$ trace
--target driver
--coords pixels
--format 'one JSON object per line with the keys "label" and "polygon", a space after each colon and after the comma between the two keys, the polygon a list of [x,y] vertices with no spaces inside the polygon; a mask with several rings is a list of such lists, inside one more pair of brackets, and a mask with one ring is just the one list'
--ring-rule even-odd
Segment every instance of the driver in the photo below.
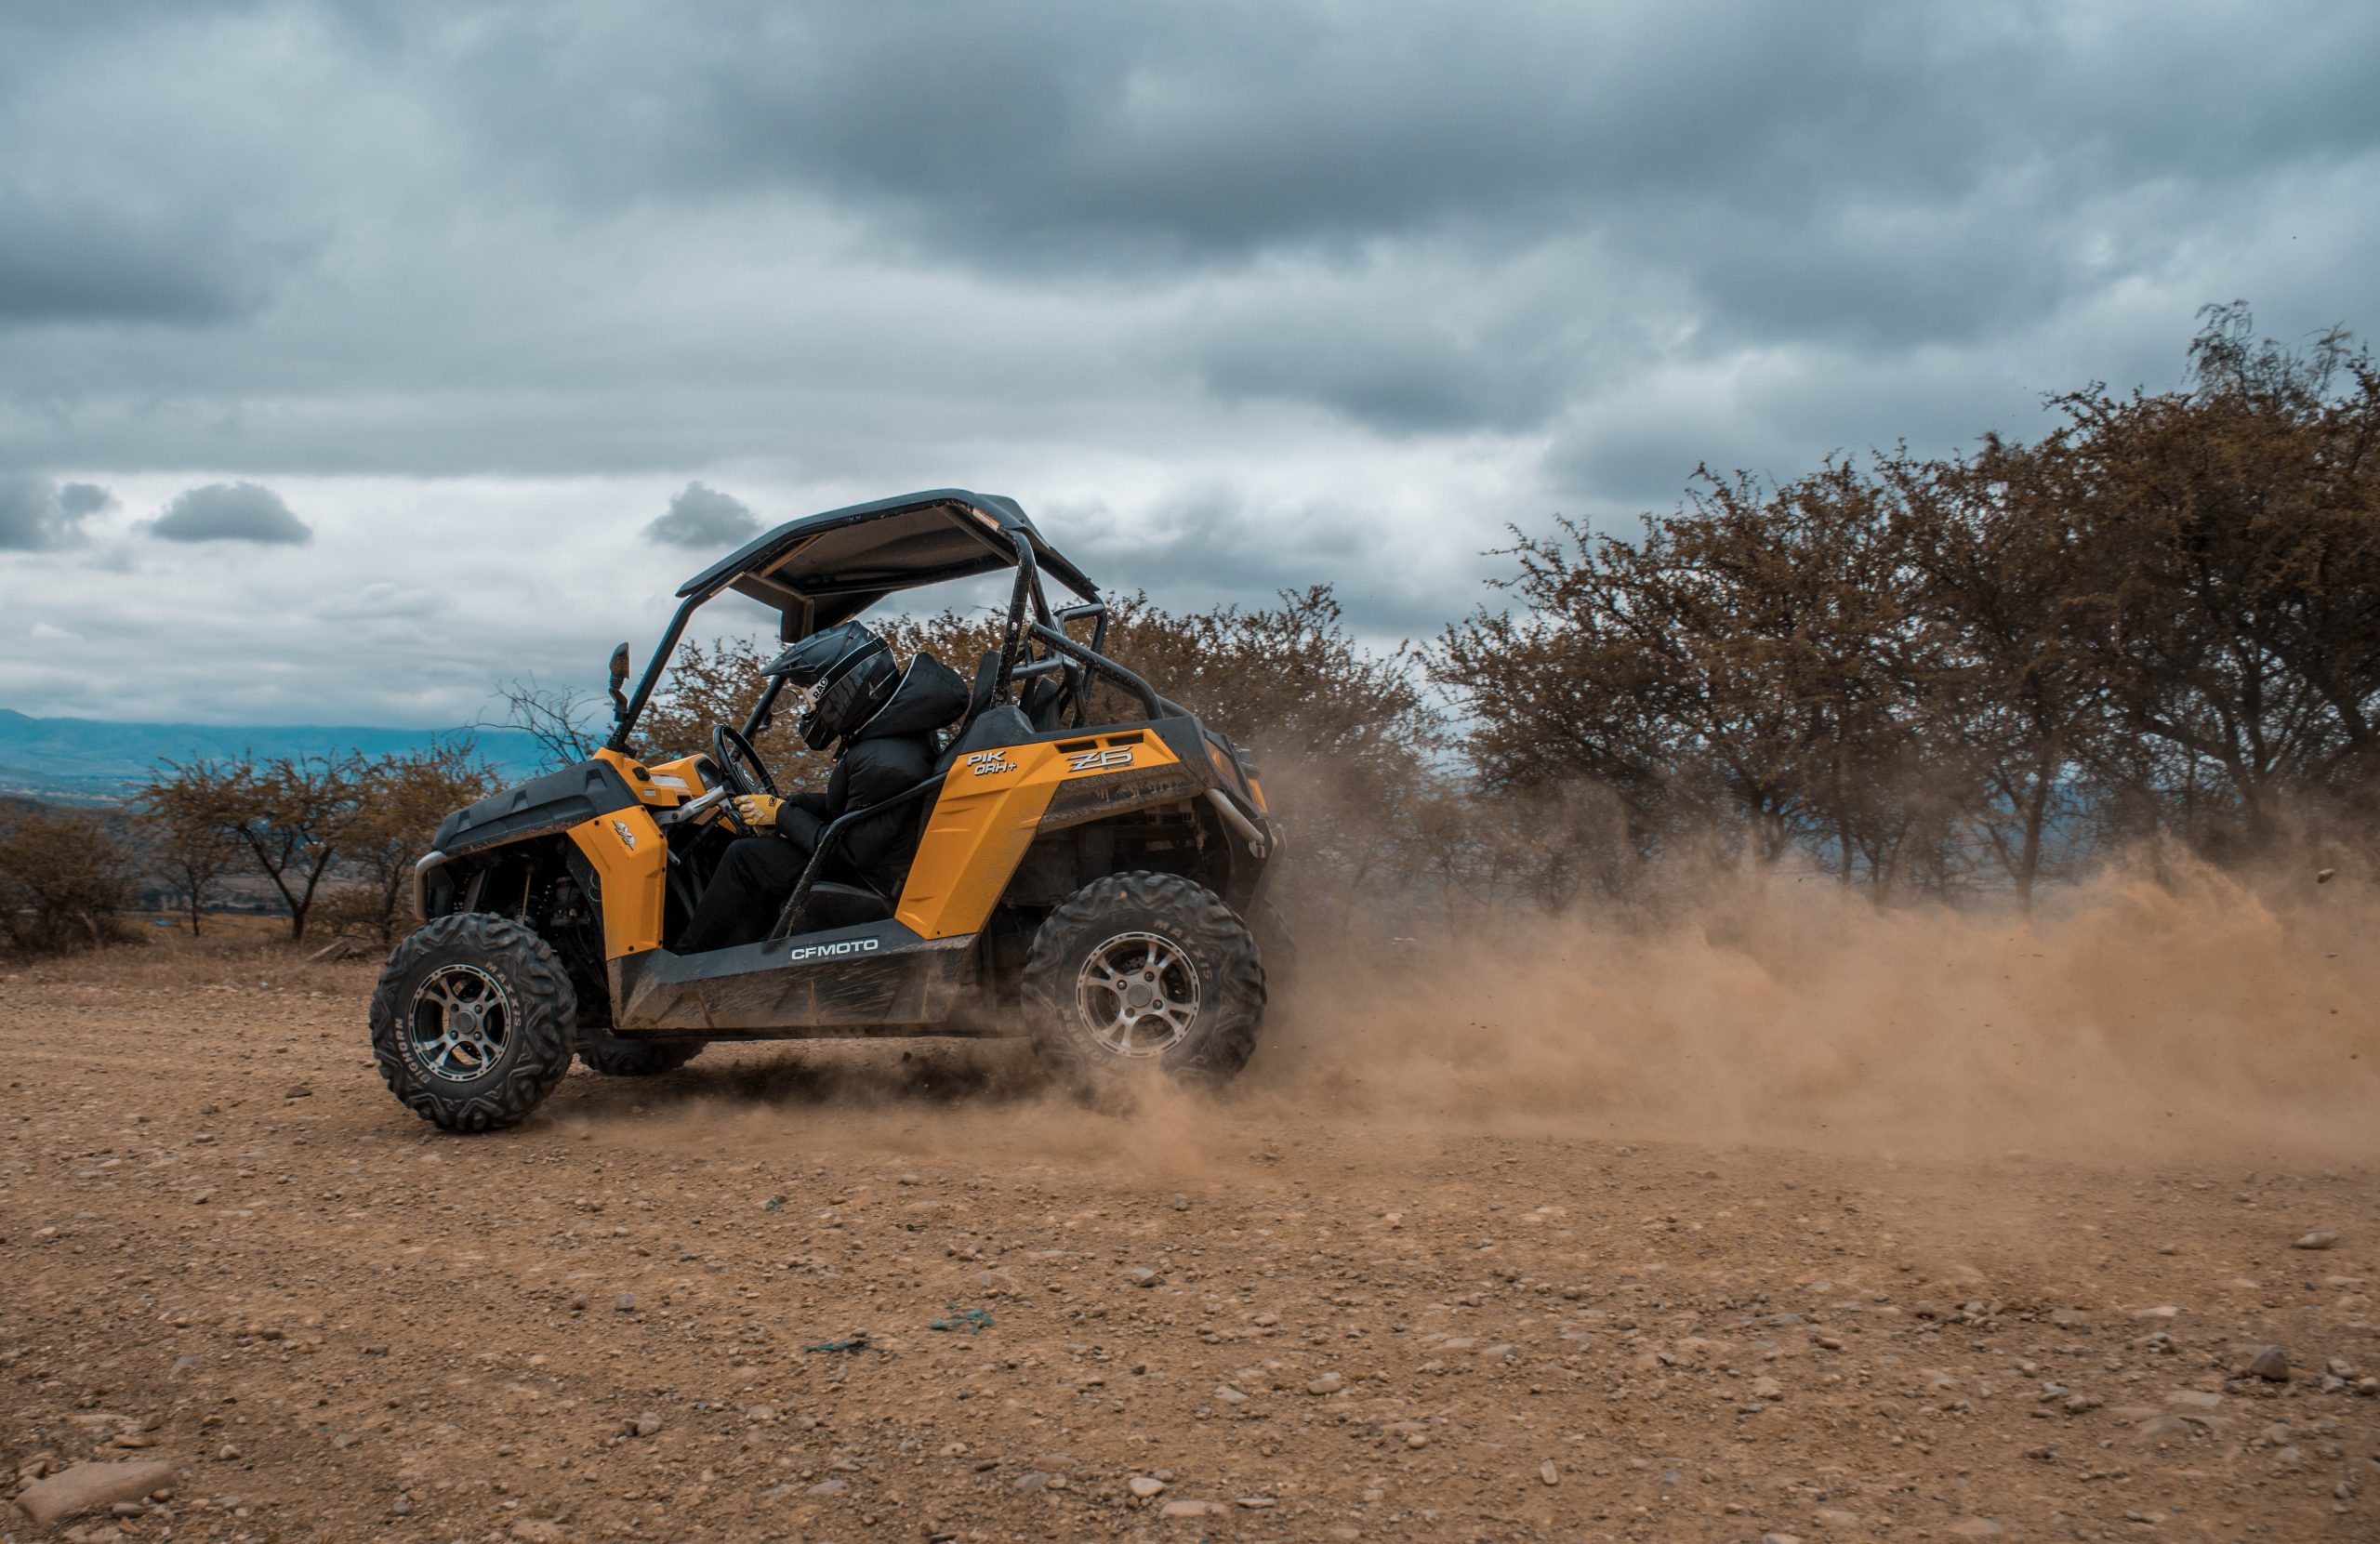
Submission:
{"label": "driver", "polygon": [[[681,955],[764,939],[805,869],[825,827],[838,818],[903,793],[931,776],[939,750],[934,732],[958,719],[967,705],[968,692],[959,676],[927,653],[916,654],[906,670],[896,668],[890,647],[866,626],[849,621],[813,634],[787,648],[763,672],[810,694],[797,729],[811,750],[833,750],[834,763],[823,791],[799,793],[788,798],[753,793],[731,800],[741,824],[752,833],[727,847],[674,949]],[[891,892],[907,857],[917,810],[856,823],[840,841],[839,858],[880,891]]]}

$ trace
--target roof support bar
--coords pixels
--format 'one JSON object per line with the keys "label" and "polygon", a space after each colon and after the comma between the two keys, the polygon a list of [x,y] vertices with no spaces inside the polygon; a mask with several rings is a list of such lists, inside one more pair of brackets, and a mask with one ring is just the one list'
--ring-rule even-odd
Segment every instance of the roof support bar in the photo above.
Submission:
{"label": "roof support bar", "polygon": [[1047,618],[1048,609],[1039,588],[1036,559],[1031,541],[1019,532],[1012,536],[1018,566],[1001,645],[1001,652],[992,699],[995,704],[1012,702],[1013,676],[1025,649],[1025,609],[1029,599],[1040,617]]}
{"label": "roof support bar", "polygon": [[628,751],[635,724],[658,685],[663,672],[695,610],[710,598],[714,591],[691,594],[679,606],[635,691],[605,745],[608,749],[623,754]]}

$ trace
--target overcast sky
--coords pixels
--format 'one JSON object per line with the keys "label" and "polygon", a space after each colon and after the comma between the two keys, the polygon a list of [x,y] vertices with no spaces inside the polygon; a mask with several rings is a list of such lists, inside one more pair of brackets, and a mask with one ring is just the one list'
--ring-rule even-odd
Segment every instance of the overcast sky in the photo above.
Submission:
{"label": "overcast sky", "polygon": [[1476,603],[1504,527],[1671,507],[1697,461],[1790,477],[1838,448],[1955,449],[1986,429],[2037,433],[2042,393],[2094,380],[2173,386],[2201,304],[2246,297],[2268,334],[2380,325],[2380,7],[2370,2],[1627,3],[770,4],[213,4],[13,0],[0,9],[0,707],[98,717],[450,724],[480,715],[496,679],[527,671],[595,687],[613,640],[653,641],[674,587],[751,528],[859,499],[949,483],[1015,495],[1097,579],[1182,609],[1329,579],[1367,637],[1421,636]]}

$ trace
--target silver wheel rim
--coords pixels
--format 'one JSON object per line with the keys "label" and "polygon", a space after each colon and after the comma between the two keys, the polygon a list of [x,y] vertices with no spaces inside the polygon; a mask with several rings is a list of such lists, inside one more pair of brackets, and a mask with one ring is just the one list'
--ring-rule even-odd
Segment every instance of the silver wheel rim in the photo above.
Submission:
{"label": "silver wheel rim", "polygon": [[513,1014],[509,996],[493,974],[474,965],[454,964],[439,968],[424,980],[414,996],[407,1030],[419,1066],[431,1076],[451,1083],[469,1083],[483,1076],[500,1060],[509,1041]]}
{"label": "silver wheel rim", "polygon": [[1115,935],[1093,949],[1078,973],[1077,999],[1083,1022],[1102,1049],[1127,1058],[1160,1057],[1183,1041],[1196,1020],[1201,996],[1197,968],[1189,954],[1172,940],[1145,931]]}

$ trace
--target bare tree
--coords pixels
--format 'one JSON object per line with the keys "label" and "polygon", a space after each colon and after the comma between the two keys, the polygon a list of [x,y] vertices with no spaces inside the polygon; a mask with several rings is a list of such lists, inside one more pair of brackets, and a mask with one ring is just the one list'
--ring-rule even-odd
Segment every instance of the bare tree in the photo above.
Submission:
{"label": "bare tree", "polygon": [[205,912],[221,878],[244,862],[243,849],[234,834],[244,785],[244,770],[235,765],[203,759],[185,763],[166,762],[151,775],[134,798],[150,862],[162,870],[182,901],[193,937],[201,935]]}
{"label": "bare tree", "polygon": [[1915,576],[1912,684],[1937,732],[1930,751],[1963,772],[1959,815],[2028,906],[2046,865],[2073,848],[2087,797],[2081,768],[2105,720],[2105,693],[2088,648],[2090,575],[2078,533],[2061,508],[2038,486],[2037,465],[2026,448],[1989,437],[1977,455],[1924,463],[1897,454],[1883,468],[1900,496],[1897,513]]}
{"label": "bare tree", "polygon": [[1909,563],[1889,485],[1841,461],[1779,487],[1701,474],[1687,504],[1670,516],[1646,518],[1641,539],[1623,540],[1564,521],[1555,538],[1521,538],[1512,550],[1519,572],[1502,583],[1519,606],[1479,613],[1444,633],[1430,656],[1433,676],[1459,694],[1473,717],[1468,747],[1486,790],[1516,793],[1587,778],[1611,788],[1625,801],[1636,842],[1647,848],[1714,821],[1737,825],[1761,857],[1773,862],[1801,839],[1843,877],[1887,886],[1908,876],[1910,843],[1937,840],[1943,802],[1911,774],[1925,760],[1927,719],[1913,699]]}
{"label": "bare tree", "polygon": [[342,876],[351,881],[335,896],[337,923],[367,933],[385,947],[394,939],[415,863],[429,851],[436,828],[448,813],[491,793],[498,781],[468,737],[437,742],[423,749],[352,765],[353,793],[337,817],[331,843],[339,856]]}
{"label": "bare tree", "polygon": [[2214,840],[2255,842],[2271,831],[2284,805],[2311,798],[2368,803],[2380,758],[2380,372],[2335,329],[2304,352],[2251,341],[2251,317],[2239,305],[2212,309],[2192,350],[2192,390],[2116,397],[2098,386],[2057,399],[2067,422],[2032,450],[2039,500],[2076,523],[2096,622],[2084,636],[2119,715],[2098,770],[2151,779],[2140,791]]}
{"label": "bare tree", "polygon": [[291,942],[302,941],[315,896],[338,852],[337,842],[360,796],[361,762],[353,756],[307,755],[245,762],[242,767],[231,812],[237,818],[231,828],[285,904],[291,920]]}
{"label": "bare tree", "polygon": [[482,721],[471,727],[516,731],[528,736],[539,748],[542,763],[549,768],[565,767],[589,759],[604,742],[605,734],[597,726],[608,720],[608,705],[599,698],[569,686],[547,687],[533,674],[506,682],[497,691],[506,706],[501,719]]}

